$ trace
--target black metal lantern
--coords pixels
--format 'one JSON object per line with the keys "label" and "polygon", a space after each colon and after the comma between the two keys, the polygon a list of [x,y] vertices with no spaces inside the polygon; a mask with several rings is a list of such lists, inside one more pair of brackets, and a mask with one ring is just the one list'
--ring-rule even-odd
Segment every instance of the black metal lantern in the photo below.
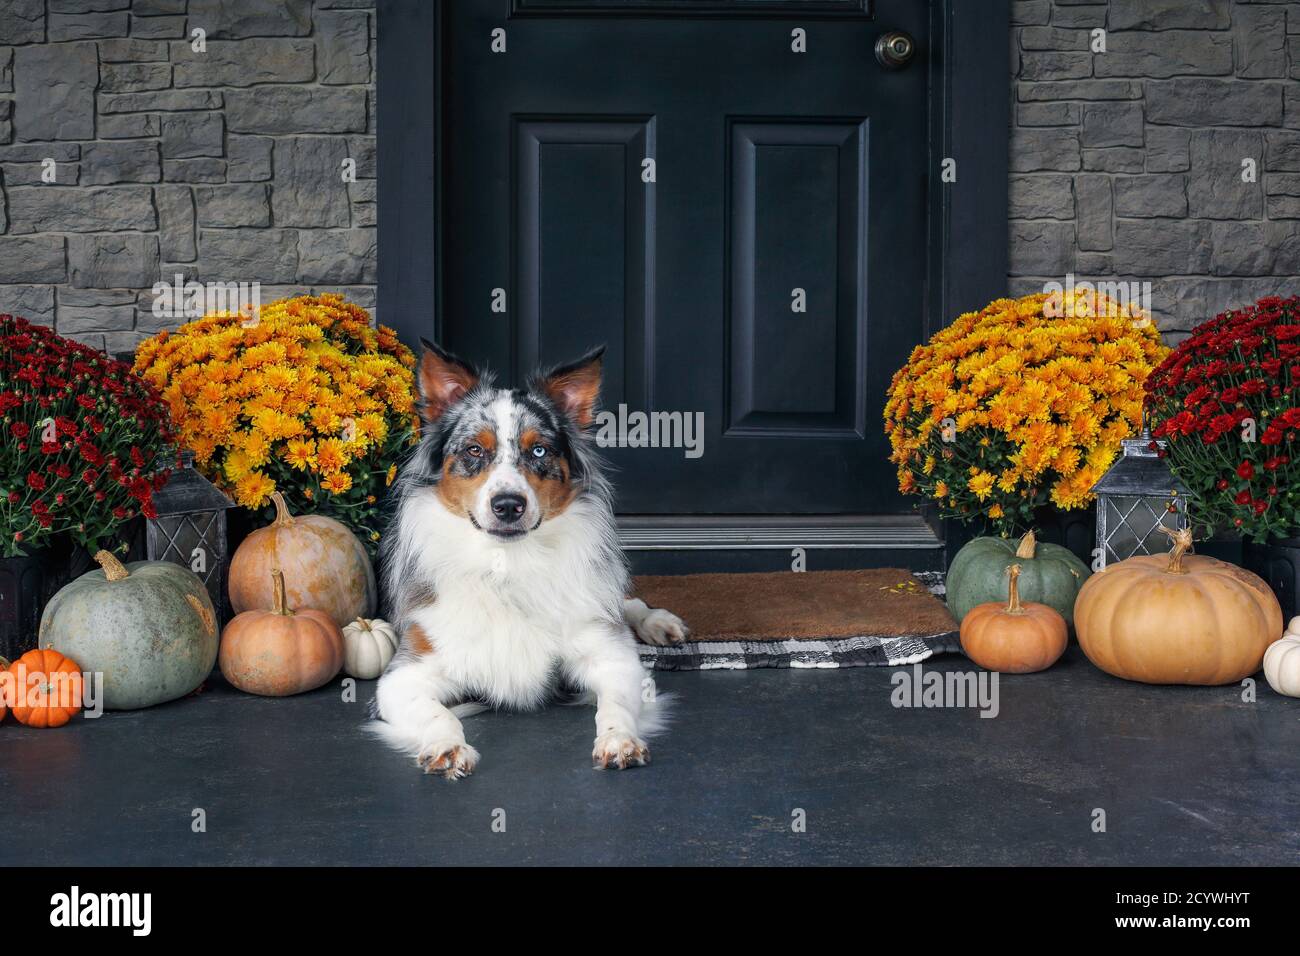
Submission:
{"label": "black metal lantern", "polygon": [[228,566],[227,510],[236,505],[193,468],[193,453],[182,452],[182,466],[171,474],[165,486],[152,497],[158,516],[146,522],[146,555],[149,560],[170,562],[189,568],[202,579],[221,621],[226,619],[225,595]]}
{"label": "black metal lantern", "polygon": [[1169,537],[1161,529],[1179,530],[1188,526],[1186,488],[1176,479],[1159,451],[1164,449],[1166,443],[1154,442],[1145,426],[1140,437],[1123,440],[1121,456],[1091,490],[1096,496],[1097,545],[1103,566],[1137,555],[1163,553],[1169,551]]}

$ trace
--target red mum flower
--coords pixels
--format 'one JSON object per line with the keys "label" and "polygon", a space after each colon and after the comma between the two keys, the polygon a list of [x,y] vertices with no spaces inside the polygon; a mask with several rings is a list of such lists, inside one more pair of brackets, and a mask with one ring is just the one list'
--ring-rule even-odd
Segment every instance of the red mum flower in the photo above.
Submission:
{"label": "red mum flower", "polygon": [[1236,474],[1244,480],[1250,480],[1254,475],[1254,468],[1251,461],[1245,460],[1236,468]]}

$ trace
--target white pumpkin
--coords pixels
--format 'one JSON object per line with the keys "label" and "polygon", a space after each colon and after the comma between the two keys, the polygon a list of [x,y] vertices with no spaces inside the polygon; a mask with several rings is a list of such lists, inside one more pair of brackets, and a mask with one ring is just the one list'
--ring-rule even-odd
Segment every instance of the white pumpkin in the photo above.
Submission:
{"label": "white pumpkin", "polygon": [[1268,682],[1275,692],[1285,696],[1300,697],[1300,616],[1293,617],[1281,639],[1267,647],[1263,661],[1263,669]]}
{"label": "white pumpkin", "polygon": [[380,619],[365,619],[360,617],[343,628],[345,651],[344,672],[359,679],[373,679],[380,676],[394,655],[399,645],[399,639],[392,625]]}

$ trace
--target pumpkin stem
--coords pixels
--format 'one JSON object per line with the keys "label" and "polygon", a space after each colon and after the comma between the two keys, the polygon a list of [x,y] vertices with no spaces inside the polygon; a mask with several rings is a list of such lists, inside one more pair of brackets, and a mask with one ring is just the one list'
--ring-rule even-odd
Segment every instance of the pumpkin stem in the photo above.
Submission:
{"label": "pumpkin stem", "polygon": [[8,669],[12,666],[10,661],[2,656],[0,656],[0,672]]}
{"label": "pumpkin stem", "polygon": [[1160,530],[1171,538],[1173,545],[1170,555],[1170,560],[1166,569],[1167,573],[1179,574],[1186,573],[1182,566],[1183,557],[1193,549],[1193,536],[1190,528],[1176,529],[1161,526]]}
{"label": "pumpkin stem", "polygon": [[122,563],[112,554],[105,550],[99,550],[93,557],[102,568],[108,581],[118,581],[126,579],[130,574]]}
{"label": "pumpkin stem", "polygon": [[278,527],[293,524],[293,517],[289,510],[286,500],[281,492],[276,491],[271,494],[271,498],[276,508],[276,515],[273,525]]}
{"label": "pumpkin stem", "polygon": [[360,616],[355,619],[355,623],[364,631],[368,632],[372,630],[368,621]]}
{"label": "pumpkin stem", "polygon": [[1031,528],[1022,538],[1016,550],[1015,557],[1022,559],[1034,559],[1036,552],[1036,546],[1037,542],[1035,533]]}
{"label": "pumpkin stem", "polygon": [[1022,569],[1019,564],[1013,564],[1008,567],[1007,572],[1009,580],[1008,589],[1008,605],[1005,612],[1012,614],[1023,614],[1023,606],[1020,600],[1018,582]]}
{"label": "pumpkin stem", "polygon": [[274,568],[272,574],[274,583],[273,592],[273,613],[280,616],[291,616],[295,612],[287,606],[286,592],[283,573],[279,568]]}

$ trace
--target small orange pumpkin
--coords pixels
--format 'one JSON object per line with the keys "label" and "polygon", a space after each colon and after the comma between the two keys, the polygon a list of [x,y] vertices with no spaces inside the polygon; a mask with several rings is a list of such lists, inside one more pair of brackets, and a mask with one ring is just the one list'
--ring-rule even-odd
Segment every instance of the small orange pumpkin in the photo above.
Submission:
{"label": "small orange pumpkin", "polygon": [[1056,662],[1065,651],[1068,639],[1068,627],[1060,612],[1044,604],[1020,601],[1018,586],[1021,566],[1013,563],[1008,569],[1008,603],[992,602],[978,605],[970,610],[961,622],[960,641],[964,651],[975,663],[989,670],[1010,673],[1030,673],[1044,670]]}
{"label": "small orange pumpkin", "polygon": [[25,725],[37,728],[56,728],[66,724],[81,711],[83,686],[80,666],[52,648],[31,650],[7,668],[8,677],[6,690],[15,719]]}
{"label": "small orange pumpkin", "polygon": [[[0,680],[0,723],[2,723],[8,711],[8,705],[10,701],[10,693],[11,682],[7,680]],[[10,662],[6,659],[0,656],[0,679],[9,670]]]}
{"label": "small orange pumpkin", "polygon": [[222,673],[232,685],[249,693],[276,697],[293,695],[315,689],[329,682],[341,670],[344,659],[344,640],[341,630],[328,613],[314,609],[293,610],[287,605],[283,572],[277,568],[271,571],[273,610],[250,610],[237,615],[226,627],[222,635],[219,660]]}

